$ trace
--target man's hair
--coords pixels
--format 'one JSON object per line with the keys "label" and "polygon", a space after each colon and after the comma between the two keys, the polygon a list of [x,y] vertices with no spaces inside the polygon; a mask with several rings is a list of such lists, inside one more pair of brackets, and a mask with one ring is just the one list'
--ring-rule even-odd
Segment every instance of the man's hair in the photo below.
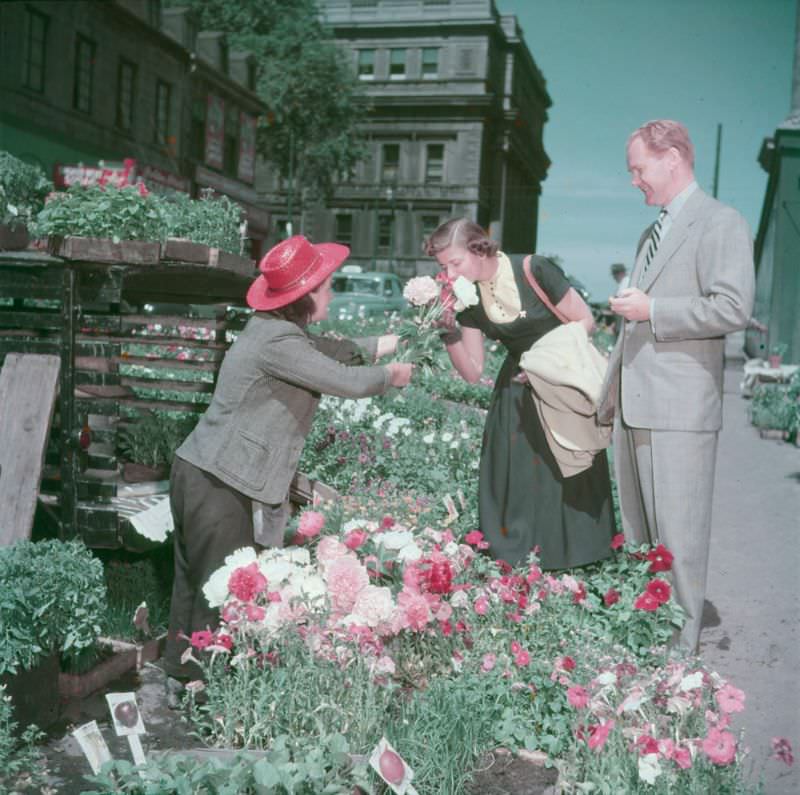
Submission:
{"label": "man's hair", "polygon": [[477,255],[492,257],[496,254],[499,247],[497,242],[490,239],[483,228],[474,222],[466,218],[454,218],[443,223],[427,238],[423,242],[423,250],[428,256],[435,257],[438,253],[451,246],[457,246]]}
{"label": "man's hair", "polygon": [[627,267],[622,263],[615,263],[611,265],[611,274],[623,273],[627,273]]}
{"label": "man's hair", "polygon": [[674,147],[680,154],[682,159],[692,168],[694,167],[694,148],[687,129],[684,125],[676,121],[663,119],[650,121],[635,130],[628,138],[627,147],[637,138],[641,139],[647,148],[653,152],[662,153]]}

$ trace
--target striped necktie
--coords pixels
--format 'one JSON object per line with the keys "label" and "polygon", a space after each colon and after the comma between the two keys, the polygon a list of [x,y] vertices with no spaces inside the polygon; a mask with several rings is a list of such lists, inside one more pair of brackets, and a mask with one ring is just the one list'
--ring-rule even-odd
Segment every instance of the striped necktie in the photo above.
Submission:
{"label": "striped necktie", "polygon": [[640,281],[644,276],[657,251],[661,238],[661,232],[664,220],[667,215],[667,209],[662,209],[652,229],[648,240],[643,269],[641,274]]}

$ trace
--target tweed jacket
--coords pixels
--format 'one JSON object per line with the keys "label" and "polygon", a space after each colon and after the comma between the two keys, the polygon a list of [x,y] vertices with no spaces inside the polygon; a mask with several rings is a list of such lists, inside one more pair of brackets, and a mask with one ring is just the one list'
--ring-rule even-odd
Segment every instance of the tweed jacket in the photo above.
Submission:
{"label": "tweed jacket", "polygon": [[[285,502],[321,393],[350,398],[359,398],[384,393],[390,385],[388,369],[382,366],[347,366],[361,362],[362,358],[355,345],[348,340],[338,341],[315,337],[297,325],[268,312],[256,312],[224,357],[211,404],[194,430],[176,452],[179,457],[216,477],[252,499],[272,505]],[[371,359],[376,352],[377,337],[361,341]]]}
{"label": "tweed jacket", "polygon": [[641,281],[645,245],[652,227],[645,230],[639,242],[631,283],[654,299],[651,322],[626,321],[611,356],[598,414],[600,422],[609,421],[616,407],[629,427],[657,430],[694,431],[717,431],[721,426],[725,334],[747,327],[754,300],[753,244],[748,224],[738,212],[714,199],[698,188],[686,201]]}

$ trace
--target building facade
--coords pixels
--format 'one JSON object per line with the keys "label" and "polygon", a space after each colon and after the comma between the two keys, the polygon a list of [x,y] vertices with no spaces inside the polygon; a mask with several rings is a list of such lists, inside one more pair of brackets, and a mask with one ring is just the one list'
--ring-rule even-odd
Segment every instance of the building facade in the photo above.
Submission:
{"label": "building facade", "polygon": [[159,0],[112,0],[108,2],[31,2],[0,3],[0,33],[3,56],[0,66],[0,147],[28,162],[39,164],[58,186],[77,180],[87,182],[103,171],[97,167],[134,159],[137,173],[152,190],[178,190],[195,194],[206,186],[243,204],[253,238],[262,239],[268,234],[269,216],[255,204],[255,127],[263,106],[255,93],[255,62],[247,53],[228,52],[223,34],[199,32],[186,10],[162,10]]}
{"label": "building facade", "polygon": [[[405,276],[430,270],[431,262],[421,255],[421,240],[443,221],[453,216],[468,216],[487,228],[507,251],[535,251],[539,195],[549,164],[541,136],[551,102],[542,76],[522,37],[516,18],[499,14],[492,0],[320,0],[321,12],[360,78],[369,108],[363,132],[370,152],[351,178],[337,186],[333,200],[323,207],[306,208],[301,218],[294,217],[294,228],[315,240],[334,240],[351,246],[351,262],[379,270],[393,270]],[[287,199],[285,188],[267,174],[259,178],[259,192],[275,219],[272,242],[285,230]]]}

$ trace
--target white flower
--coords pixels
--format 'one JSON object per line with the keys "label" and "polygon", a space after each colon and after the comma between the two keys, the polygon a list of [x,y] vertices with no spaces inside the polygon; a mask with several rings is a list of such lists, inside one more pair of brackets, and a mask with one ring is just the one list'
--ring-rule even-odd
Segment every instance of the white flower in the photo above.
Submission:
{"label": "white flower", "polygon": [[604,686],[615,683],[617,678],[615,673],[610,671],[606,671],[601,674],[596,678],[596,682],[601,685]]}
{"label": "white flower", "polygon": [[413,542],[403,546],[397,553],[398,559],[406,562],[420,559],[422,556],[422,550]]}
{"label": "white flower", "polygon": [[457,449],[460,445],[458,441],[454,441],[449,444],[450,449]]}
{"label": "white flower", "polygon": [[478,293],[474,283],[469,281],[463,276],[458,276],[452,286],[453,292],[457,300],[454,311],[459,312],[466,308],[479,304]]}
{"label": "white flower", "polygon": [[410,279],[403,290],[404,297],[414,306],[422,306],[427,304],[434,300],[438,297],[440,292],[439,287],[431,276],[423,276]]}
{"label": "white flower", "polygon": [[450,598],[450,604],[455,609],[464,609],[469,603],[469,598],[465,591],[461,590],[455,592]]}
{"label": "white flower", "polygon": [[441,434],[441,438],[442,442],[447,443],[451,442],[452,441],[454,437],[452,433],[448,432],[445,432]]}
{"label": "white flower", "polygon": [[653,753],[640,756],[638,762],[638,771],[640,779],[651,785],[654,785],[656,778],[662,773],[657,754]]}
{"label": "white flower", "polygon": [[345,523],[342,527],[341,530],[342,535],[346,535],[348,533],[353,530],[360,529],[364,529],[367,525],[367,521],[363,519],[355,518]]}
{"label": "white flower", "polygon": [[374,538],[376,543],[384,546],[385,548],[393,550],[399,550],[405,546],[413,542],[413,534],[407,530],[395,530],[377,534]]}
{"label": "white flower", "polygon": [[702,687],[703,681],[703,673],[699,671],[686,676],[680,681],[679,690],[685,692]]}
{"label": "white flower", "polygon": [[433,443],[435,436],[435,434],[436,433],[432,432],[422,437],[422,441],[426,444],[429,445]]}

